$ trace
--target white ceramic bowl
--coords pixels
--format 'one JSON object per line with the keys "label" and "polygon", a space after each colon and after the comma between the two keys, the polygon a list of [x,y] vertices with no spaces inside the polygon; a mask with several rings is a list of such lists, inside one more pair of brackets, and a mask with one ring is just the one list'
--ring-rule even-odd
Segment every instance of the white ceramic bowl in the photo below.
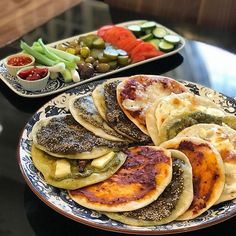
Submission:
{"label": "white ceramic bowl", "polygon": [[29,66],[24,68],[23,68],[18,71],[16,75],[17,79],[19,83],[25,90],[30,91],[38,91],[44,89],[46,86],[50,76],[50,74],[49,69],[47,75],[43,78],[31,81],[32,80],[26,80],[21,78],[18,74],[23,71],[34,68],[46,68],[42,66]]}
{"label": "white ceramic bowl", "polygon": [[[32,56],[28,54],[22,53],[17,53],[19,54],[14,54],[9,56],[5,58],[4,63],[4,64],[8,71],[12,76],[16,76],[17,72],[21,69],[26,67],[34,65],[35,61],[35,58]],[[25,65],[19,66],[9,65],[8,62],[11,58],[18,57],[20,56],[25,56],[30,58],[31,60],[31,62]]]}

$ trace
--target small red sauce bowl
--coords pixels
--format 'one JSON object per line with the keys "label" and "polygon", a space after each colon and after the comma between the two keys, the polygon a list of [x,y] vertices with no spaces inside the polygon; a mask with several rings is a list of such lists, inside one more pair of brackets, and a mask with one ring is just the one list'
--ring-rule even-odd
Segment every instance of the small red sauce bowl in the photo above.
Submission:
{"label": "small red sauce bowl", "polygon": [[11,55],[6,58],[5,57],[4,64],[8,71],[12,76],[16,76],[17,72],[21,69],[26,67],[34,65],[35,61],[35,58],[33,56],[23,53],[19,53],[17,54]]}
{"label": "small red sauce bowl", "polygon": [[49,79],[50,73],[48,69],[48,68],[41,66],[28,66],[30,67],[26,67],[19,70],[16,75],[18,82],[25,90],[30,91],[36,91],[41,90],[45,88]]}

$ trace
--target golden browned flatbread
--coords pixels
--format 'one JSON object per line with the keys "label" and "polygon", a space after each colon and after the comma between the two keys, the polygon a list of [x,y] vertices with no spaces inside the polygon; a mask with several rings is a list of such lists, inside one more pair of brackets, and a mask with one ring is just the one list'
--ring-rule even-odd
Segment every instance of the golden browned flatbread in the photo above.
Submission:
{"label": "golden browned flatbread", "polygon": [[224,187],[225,181],[225,175],[224,166],[223,162],[219,153],[214,146],[210,143],[202,139],[193,137],[177,137],[173,139],[165,142],[161,144],[162,147],[171,149],[175,149],[180,151],[184,153],[188,158],[190,162],[192,167],[193,177],[193,183],[194,195],[192,203],[188,210],[182,215],[177,219],[182,220],[187,220],[192,219],[200,215],[208,209],[213,205],[214,205],[221,195]]}
{"label": "golden browned flatbread", "polygon": [[141,208],[137,210],[124,212],[114,213],[110,212],[103,213],[110,218],[121,222],[129,225],[140,226],[147,226],[160,225],[168,223],[174,220],[185,212],[189,207],[193,199],[192,171],[191,165],[187,157],[182,153],[176,150],[171,150],[172,163],[173,169],[172,179],[170,183],[166,188],[162,194],[153,202],[145,207]]}
{"label": "golden browned flatbread", "polygon": [[210,142],[214,145],[221,155],[222,159],[224,163],[225,171],[225,184],[224,189],[220,197],[217,201],[216,204],[236,198],[236,131],[227,126],[221,126],[214,124],[197,124],[185,129],[178,134],[177,137],[198,137]]}
{"label": "golden browned flatbread", "polygon": [[148,75],[136,75],[128,78],[121,82],[117,87],[117,99],[119,104],[121,108],[127,116],[132,122],[138,126],[141,131],[148,135],[148,131],[146,125],[146,112],[151,105],[158,99],[164,96],[170,95],[172,93],[182,93],[188,91],[186,87],[182,84],[177,81],[167,77],[162,76]]}
{"label": "golden browned flatbread", "polygon": [[154,146],[138,146],[127,149],[126,153],[127,157],[126,161],[120,169],[110,178],[100,183],[73,191],[69,191],[70,197],[79,204],[90,209],[109,212],[118,212],[135,210],[143,207],[149,204],[158,198],[158,197],[164,190],[171,180],[172,174],[172,163],[170,151]]}

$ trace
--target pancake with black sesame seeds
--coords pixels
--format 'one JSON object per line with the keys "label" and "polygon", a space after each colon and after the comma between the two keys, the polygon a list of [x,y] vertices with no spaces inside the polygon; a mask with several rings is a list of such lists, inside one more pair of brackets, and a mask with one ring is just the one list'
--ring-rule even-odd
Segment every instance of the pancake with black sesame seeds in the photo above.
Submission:
{"label": "pancake with black sesame seeds", "polygon": [[127,143],[123,142],[107,140],[96,136],[91,132],[86,129],[82,126],[74,119],[72,115],[69,114],[65,115],[61,115],[44,118],[35,123],[32,130],[32,137],[34,145],[38,148],[44,151],[53,156],[64,158],[75,159],[93,159],[101,156],[111,151],[117,151],[127,147]]}
{"label": "pancake with black sesame seeds", "polygon": [[91,93],[88,93],[88,94],[77,96],[70,99],[69,104],[69,109],[71,113],[75,120],[88,130],[95,134],[95,135],[103,138],[108,140],[117,141],[126,141],[122,135],[118,133],[110,127],[108,125],[98,112],[94,104],[94,101],[91,95]]}
{"label": "pancake with black sesame seeds", "polygon": [[[83,187],[103,181],[112,176],[122,165],[125,162],[126,156],[122,151],[117,153],[111,152],[105,156],[111,155],[110,156],[109,160],[101,167],[93,164],[94,159],[90,160],[78,160],[59,158],[52,156],[41,150],[32,145],[31,155],[33,163],[37,170],[42,173],[47,184],[52,185],[52,186],[69,190],[77,189]],[[94,160],[96,160],[104,158],[104,156]]]}
{"label": "pancake with black sesame seeds", "polygon": [[187,128],[180,132],[176,137],[198,137],[210,142],[214,145],[219,152],[221,156],[224,163],[225,171],[225,184],[224,189],[220,197],[215,204],[216,204],[236,198],[236,131],[227,126],[222,126],[214,124],[198,124]]}
{"label": "pancake with black sesame seeds", "polygon": [[193,179],[193,187],[194,193],[193,200],[190,206],[177,220],[189,220],[195,218],[203,213],[213,206],[220,197],[224,188],[225,180],[225,174],[224,165],[221,157],[219,153],[215,147],[211,143],[199,138],[193,137],[177,137],[173,139],[165,142],[159,146],[170,149],[178,150],[184,153],[188,158],[190,162],[192,167]]}
{"label": "pancake with black sesame seeds", "polygon": [[145,207],[134,211],[130,211],[117,213],[105,212],[104,214],[110,218],[121,222],[129,225],[138,226],[150,226],[161,225],[166,224],[174,220],[188,209],[193,199],[192,171],[191,165],[187,157],[182,153],[176,150],[171,150],[172,164],[173,171],[172,175],[172,179],[170,183],[166,188],[162,194],[153,202]]}
{"label": "pancake with black sesame seeds", "polygon": [[125,114],[121,109],[117,101],[116,90],[118,84],[126,78],[117,78],[119,79],[114,79],[106,81],[93,91],[92,95],[96,106],[102,117],[104,117],[108,124],[112,128],[122,135],[135,142],[142,144],[146,144],[151,143],[150,137],[145,134],[141,131],[139,129],[134,123],[127,118]]}
{"label": "pancake with black sesame seeds", "polygon": [[136,210],[145,206],[156,200],[170,182],[172,175],[172,160],[170,151],[165,149],[153,146],[136,146],[128,149],[124,152],[127,156],[125,163],[122,166],[112,177],[102,182],[73,191],[69,191],[69,194],[72,199],[79,204],[90,209],[109,212],[116,212]]}

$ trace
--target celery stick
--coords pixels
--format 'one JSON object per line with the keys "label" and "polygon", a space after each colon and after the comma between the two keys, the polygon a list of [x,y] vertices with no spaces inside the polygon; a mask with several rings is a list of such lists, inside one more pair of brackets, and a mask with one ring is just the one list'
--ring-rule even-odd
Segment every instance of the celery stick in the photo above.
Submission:
{"label": "celery stick", "polygon": [[47,47],[49,51],[54,53],[58,56],[64,59],[65,60],[72,62],[75,62],[76,63],[80,61],[80,57],[78,56],[73,55],[64,51],[57,49],[56,49],[52,47],[47,46]]}
{"label": "celery stick", "polygon": [[70,70],[66,69],[65,70],[60,72],[62,75],[65,83],[68,83],[73,81],[72,78],[72,76]]}
{"label": "celery stick", "polygon": [[27,53],[31,55],[40,63],[44,65],[51,66],[55,65],[56,64],[58,63],[50,59],[44,55],[33,49],[27,44],[25,42],[21,41],[20,47]]}

